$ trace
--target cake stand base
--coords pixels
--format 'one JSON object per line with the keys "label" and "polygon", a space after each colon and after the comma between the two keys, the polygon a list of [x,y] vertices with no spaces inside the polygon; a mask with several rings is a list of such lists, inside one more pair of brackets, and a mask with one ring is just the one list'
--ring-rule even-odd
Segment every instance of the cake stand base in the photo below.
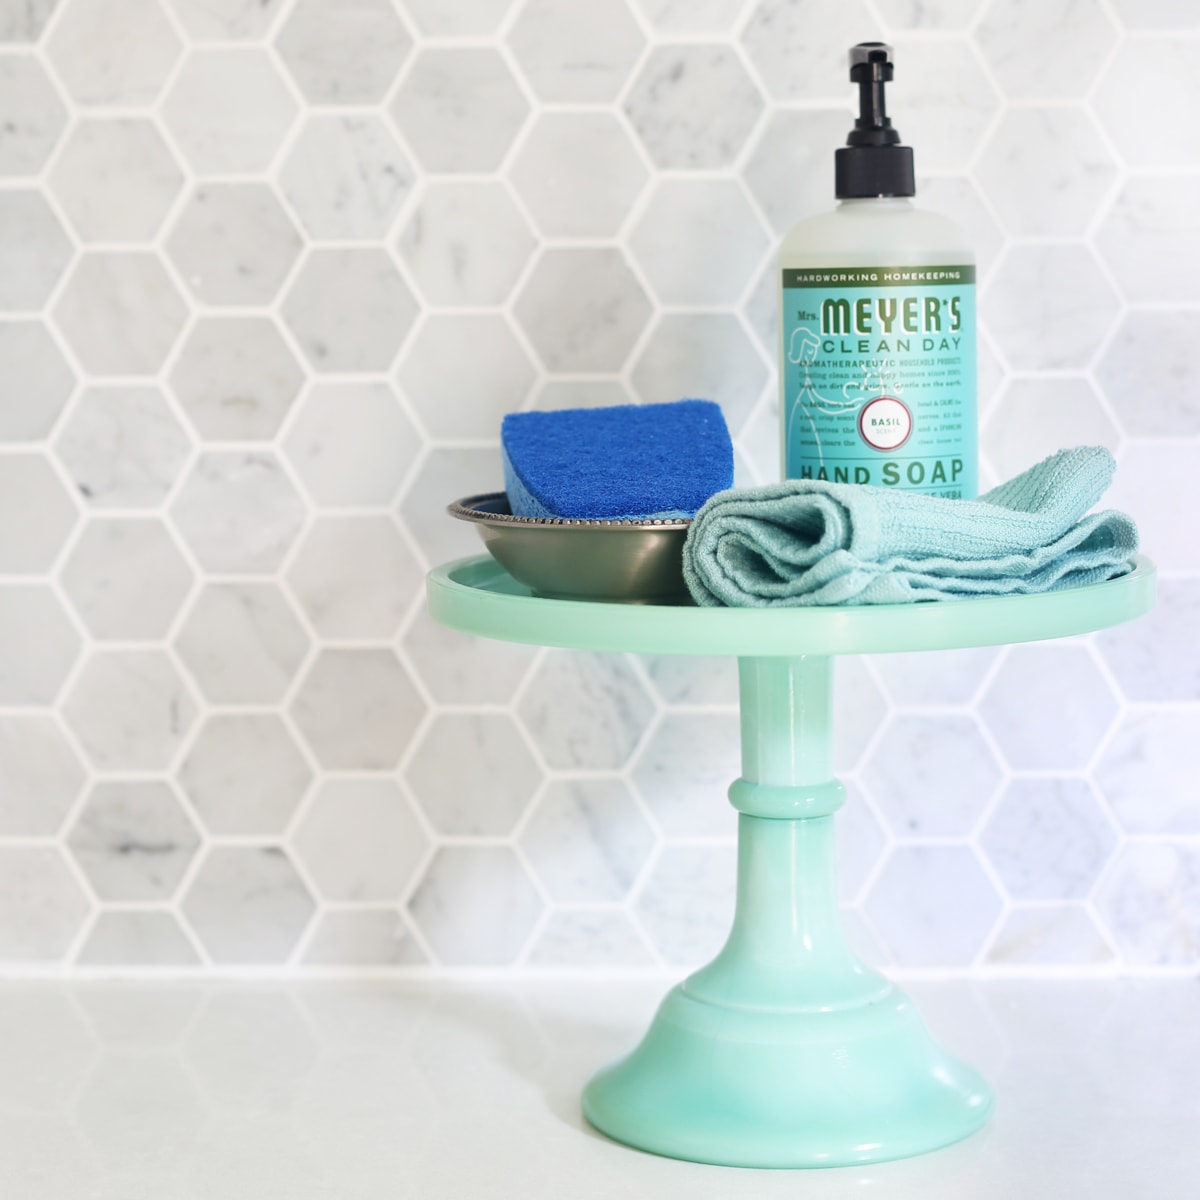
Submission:
{"label": "cake stand base", "polygon": [[900,990],[882,981],[880,995],[865,1003],[822,1011],[791,1011],[731,1007],[692,997],[685,982],[669,992],[643,1042],[626,1058],[600,1071],[584,1089],[583,1110],[592,1125],[617,1141],[661,1155],[720,1165],[783,1168],[824,1167],[866,1163],[920,1154],[963,1139],[984,1125],[992,1108],[992,1095],[983,1078],[934,1044],[914,1006]]}

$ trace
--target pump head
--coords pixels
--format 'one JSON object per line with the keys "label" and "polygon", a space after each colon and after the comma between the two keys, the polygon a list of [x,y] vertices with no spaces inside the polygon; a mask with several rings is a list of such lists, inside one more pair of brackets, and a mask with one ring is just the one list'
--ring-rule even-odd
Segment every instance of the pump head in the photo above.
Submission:
{"label": "pump head", "polygon": [[900,135],[892,126],[886,112],[884,85],[893,79],[892,47],[876,42],[865,42],[852,47],[849,52],[850,80],[859,86],[859,115],[847,138],[847,145],[837,150],[835,157],[835,192],[838,199],[892,196],[911,196],[915,194],[912,148],[900,145]]}

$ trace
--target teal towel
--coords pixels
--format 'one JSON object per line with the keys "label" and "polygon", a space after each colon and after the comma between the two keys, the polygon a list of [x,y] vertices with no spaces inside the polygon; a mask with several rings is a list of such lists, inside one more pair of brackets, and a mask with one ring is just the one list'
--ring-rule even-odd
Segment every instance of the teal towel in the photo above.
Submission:
{"label": "teal towel", "polygon": [[1110,453],[1101,447],[1065,449],[974,501],[945,499],[869,486],[799,480],[718,493],[701,508],[688,532],[683,555],[684,577],[698,605],[754,607],[893,603],[1040,592],[1111,579],[1131,569],[1130,557],[1137,549],[1137,531],[1130,517],[1113,510],[1086,515],[1108,487],[1116,465]]}

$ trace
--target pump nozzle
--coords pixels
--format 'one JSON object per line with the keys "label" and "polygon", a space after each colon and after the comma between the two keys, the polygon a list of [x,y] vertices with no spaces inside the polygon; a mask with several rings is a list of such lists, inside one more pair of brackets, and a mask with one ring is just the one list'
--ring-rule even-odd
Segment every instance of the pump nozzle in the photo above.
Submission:
{"label": "pump nozzle", "polygon": [[880,42],[865,42],[852,47],[849,52],[850,80],[859,86],[859,115],[847,139],[847,147],[838,150],[835,157],[837,198],[860,198],[884,196],[910,196],[915,194],[912,149],[900,145],[900,135],[892,126],[886,112],[884,85],[893,79],[892,47]]}
{"label": "pump nozzle", "polygon": [[891,47],[881,43],[861,43],[849,49],[850,80],[859,84],[859,102],[860,114],[848,139],[849,145],[875,145],[898,144],[901,136],[892,127],[886,112],[884,83],[892,81],[894,72]]}

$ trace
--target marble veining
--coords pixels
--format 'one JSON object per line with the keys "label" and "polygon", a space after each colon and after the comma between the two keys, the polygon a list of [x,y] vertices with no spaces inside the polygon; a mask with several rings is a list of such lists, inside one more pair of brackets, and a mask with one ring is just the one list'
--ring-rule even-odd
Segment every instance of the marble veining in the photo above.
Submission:
{"label": "marble veining", "polygon": [[1200,248],[1200,223],[1197,219],[1197,197],[1200,192],[1200,181],[1184,176],[1175,178],[1125,180],[1096,236],[1096,245],[1127,297],[1134,302],[1154,301],[1175,302],[1191,299],[1191,281],[1186,265]]}
{"label": "marble veining", "polygon": [[626,100],[625,111],[652,160],[659,168],[711,169],[728,165],[740,150],[763,109],[763,102],[736,54],[724,46],[659,47],[649,56]]}
{"label": "marble veining", "polygon": [[69,338],[82,365],[95,376],[152,374],[160,367],[182,328],[187,314],[181,296],[156,256],[145,251],[92,252],[81,257],[73,268],[52,312],[59,329]]}
{"label": "marble veining", "polygon": [[20,0],[20,2],[7,5],[0,17],[0,40],[15,43],[26,43],[34,41],[43,31],[48,19],[55,7],[57,0]]}
{"label": "marble veining", "polygon": [[107,912],[100,915],[80,950],[77,961],[84,966],[100,967],[122,965],[169,967],[194,967],[200,963],[200,957],[174,915],[168,912],[144,909]]}
{"label": "marble veining", "polygon": [[971,832],[1003,779],[1002,770],[976,723],[971,718],[950,715],[926,716],[913,714],[898,716],[888,725],[862,771],[862,780],[898,837],[931,836],[964,836]]}
{"label": "marble veining", "polygon": [[582,103],[612,102],[616,99],[643,46],[642,35],[625,0],[593,0],[584,6],[569,0],[528,0],[509,33],[508,42],[532,90],[542,101]]}
{"label": "marble veining", "polygon": [[654,834],[628,786],[619,780],[581,779],[552,782],[542,794],[520,837],[521,849],[553,900],[568,903],[620,902],[627,897],[654,845]]}
{"label": "marble veining", "polygon": [[[99,639],[148,639],[164,635],[193,583],[194,575],[162,521],[151,518],[101,518],[89,521],[64,564],[61,577],[63,588],[84,625]],[[155,588],[147,595],[145,586],[147,578],[155,580]]]}
{"label": "marble veining", "polygon": [[673,33],[718,33],[727,31],[746,6],[739,0],[638,0],[638,5],[657,30]]}
{"label": "marble veining", "polygon": [[274,583],[209,583],[197,596],[180,629],[174,646],[204,697],[214,703],[250,704],[279,702],[296,675],[308,651],[309,639],[280,589]]}
{"label": "marble veining", "polygon": [[122,901],[164,901],[170,899],[200,845],[200,836],[171,788],[163,782],[131,781],[100,783],[93,788],[71,830],[66,844],[101,900]]}
{"label": "marble veining", "polygon": [[980,843],[1011,897],[1018,900],[1056,901],[1086,899],[1116,845],[1116,834],[1088,782],[1076,778],[1021,778],[1010,782],[982,833]]}
{"label": "marble veining", "polygon": [[514,959],[542,912],[543,903],[511,850],[501,846],[447,846],[438,850],[408,905],[427,940],[442,961],[455,965],[497,965]]}
{"label": "marble veining", "polygon": [[202,436],[212,440],[268,440],[279,430],[304,382],[303,371],[273,322],[258,318],[218,317],[199,320],[186,338],[171,375],[172,388],[190,422]]}
{"label": "marble veining", "polygon": [[33,174],[43,165],[66,121],[66,110],[60,97],[50,83],[42,66],[35,59],[18,56],[5,56],[0,62],[0,96],[4,96],[6,116],[5,136],[0,143],[0,171],[5,177]]}
{"label": "marble veining", "polygon": [[169,0],[175,13],[189,34],[196,38],[240,40],[254,38],[264,34],[284,6],[283,0]]}
{"label": "marble veining", "polygon": [[[540,259],[517,299],[514,310],[545,366],[551,370],[587,372],[617,369],[631,350],[650,315],[650,301],[619,250],[606,248],[551,249]],[[573,281],[582,274],[589,278],[589,289],[579,290]]]}
{"label": "marble veining", "polygon": [[863,39],[860,31],[873,24],[861,0],[840,4],[834,10],[816,0],[763,0],[753,7],[741,37],[741,42],[758,71],[772,99],[790,101],[838,96],[842,79],[845,48]]}
{"label": "marble veining", "polygon": [[[145,4],[145,0],[76,0],[65,8],[47,35],[46,52],[70,96],[80,104],[100,106],[141,106],[154,102],[185,49],[183,43],[158,3]],[[138,37],[128,38],[126,30],[136,25]]]}
{"label": "marble veining", "polygon": [[1008,478],[1033,465],[1076,438],[1080,444],[1102,445],[1114,450],[1119,448],[1121,435],[1094,386],[1084,377],[1054,380],[1036,379],[1013,380],[1006,391],[1004,401],[987,423],[990,455],[1001,477]]}
{"label": "marble veining", "polygon": [[283,722],[278,717],[266,714],[230,714],[210,718],[200,730],[177,770],[179,782],[207,830],[214,835],[280,835],[285,830],[312,780],[312,772]]}
{"label": "marble veining", "polygon": [[1194,960],[1197,954],[1196,917],[1200,900],[1200,856],[1193,845],[1141,841],[1126,843],[1100,889],[1096,904],[1123,955],[1133,963],[1186,965]]}
{"label": "marble veining", "polygon": [[372,117],[315,117],[307,123],[281,172],[282,189],[309,233],[318,238],[369,239],[386,235],[415,183],[414,172],[383,120]]}
{"label": "marble veining", "polygon": [[298,0],[277,35],[276,46],[295,82],[309,104],[371,104],[382,99],[412,47],[412,37],[389,0],[357,0],[350,6],[339,0]]}
{"label": "marble veining", "polygon": [[387,638],[398,628],[421,583],[421,568],[392,521],[382,516],[318,518],[305,534],[286,576],[293,595],[319,635],[330,637],[364,637]]}
{"label": "marble veining", "polygon": [[661,403],[669,397],[688,395],[730,397],[721,407],[728,425],[735,437],[753,412],[767,375],[761,359],[740,324],[728,314],[679,315],[667,314],[659,321],[633,367],[632,383],[644,403]]}
{"label": "marble veining", "polygon": [[390,650],[381,648],[325,649],[306,672],[289,710],[320,764],[327,769],[384,770],[394,768],[409,744],[424,712],[424,704],[405,668]]}
{"label": "marble veining", "polygon": [[589,969],[643,967],[653,963],[653,957],[642,938],[625,914],[617,911],[569,909],[553,914],[534,944],[529,957],[530,964],[536,966]]}
{"label": "marble veining", "polygon": [[1009,247],[984,294],[990,301],[988,326],[1016,369],[1082,369],[1090,363],[1115,321],[1119,308],[1116,294],[1090,251],[1079,244],[1050,244]]}
{"label": "marble veining", "polygon": [[976,176],[986,188],[1006,226],[1015,234],[1066,235],[1085,233],[1117,178],[1117,165],[1096,123],[1089,115],[1073,108],[1015,108],[1003,117],[976,169]]}
{"label": "marble veining", "polygon": [[635,910],[641,923],[655,943],[664,960],[671,964],[700,963],[712,959],[725,941],[733,908],[735,889],[736,851],[732,844],[699,846],[679,845],[666,847],[656,861],[635,902]]}
{"label": "marble veining", "polygon": [[315,906],[312,898],[285,852],[275,845],[227,846],[210,850],[181,902],[182,910],[212,960],[218,963],[282,962],[287,959],[312,916]]}
{"label": "marble veining", "polygon": [[[617,656],[553,651],[542,660],[522,699],[518,712],[549,766],[560,768],[618,768],[627,762],[653,713],[653,705],[628,664]],[[558,699],[565,690],[585,699],[583,706],[563,706]]]}
{"label": "marble veining", "polygon": [[319,249],[309,256],[285,296],[281,313],[314,370],[364,372],[387,370],[418,312],[413,295],[382,248]]}
{"label": "marble veining", "polygon": [[305,515],[305,505],[273,453],[209,452],[196,461],[171,510],[172,521],[202,566],[211,571],[241,573],[265,573],[278,566],[299,531]]}
{"label": "marble veining", "polygon": [[297,106],[269,56],[259,47],[201,49],[191,53],[163,101],[163,120],[181,151],[195,169],[215,173],[252,172],[266,169],[280,140],[296,116]]}
{"label": "marble veining", "polygon": [[[322,895],[329,901],[364,903],[396,902],[407,891],[429,848],[429,840],[406,798],[393,780],[384,778],[334,779],[322,784],[306,811],[293,839]],[[406,936],[398,919],[392,913],[393,936],[400,941]],[[333,953],[332,945],[322,952]],[[365,937],[369,924],[360,935]]]}
{"label": "marble veining", "polygon": [[51,190],[79,235],[88,240],[126,242],[153,238],[183,185],[183,172],[157,128],[149,119],[133,118],[85,120],[74,128],[56,159],[48,181]]}
{"label": "marble veining", "polygon": [[273,191],[263,184],[208,184],[190,193],[166,246],[167,253],[196,299],[209,304],[224,305],[263,304],[273,299],[303,247],[298,232]]}
{"label": "marble veining", "polygon": [[309,939],[303,960],[306,965],[321,967],[348,967],[377,968],[381,966],[414,966],[426,963],[426,957],[395,910],[343,910],[329,909],[318,918],[316,930]]}
{"label": "marble veining", "polygon": [[988,961],[992,963],[1031,966],[1042,964],[1056,964],[1085,967],[1112,962],[1113,950],[1101,935],[1088,911],[1079,904],[1047,904],[1012,909],[988,951]]}
{"label": "marble veining", "polygon": [[688,714],[666,718],[656,729],[634,768],[633,780],[659,827],[669,836],[730,837],[736,830],[735,814],[731,807],[713,802],[740,773],[740,727],[736,714]]}
{"label": "marble veining", "polygon": [[165,769],[170,765],[198,714],[193,694],[165,652],[155,649],[94,651],[77,676],[63,704],[63,715],[95,766],[102,769]]}
{"label": "marble veining", "polygon": [[[505,413],[522,408],[536,376],[533,365],[505,320],[489,315],[428,318],[408,348],[396,377],[424,429],[434,437],[450,440],[465,437],[472,428],[498,427]],[[463,355],[464,338],[472,352]]]}
{"label": "marble veining", "polygon": [[457,49],[433,48],[422,51],[399,89],[390,112],[424,168],[434,173],[494,172],[529,112],[529,106],[503,58],[492,48],[466,47]]}
{"label": "marble veining", "polygon": [[1116,42],[1116,32],[1104,8],[1076,0],[1047,0],[1035,4],[1029,0],[1005,0],[985,14],[978,31],[979,47],[1008,95],[1016,99],[1077,96],[1085,93],[1096,77],[1100,63]]}
{"label": "marble veining", "polygon": [[295,419],[291,422],[285,443],[289,458],[306,491],[318,505],[383,507],[394,498],[416,460],[421,439],[394,391],[383,383],[361,383],[313,385],[298,405]]}
{"label": "marble veining", "polygon": [[153,507],[165,498],[187,458],[192,443],[157,388],[144,385],[90,387],[82,393],[60,432],[54,449],[82,499],[92,507]]}
{"label": "marble veining", "polygon": [[400,233],[397,249],[429,303],[446,306],[499,304],[505,300],[537,245],[526,219],[515,206],[507,190],[497,182],[482,181],[474,182],[437,181],[430,183]]}
{"label": "marble veining", "polygon": [[436,831],[446,835],[477,836],[502,836],[511,832],[533,797],[542,779],[540,768],[511,718],[505,714],[446,714],[436,719],[423,735],[406,770],[405,779]]}
{"label": "marble veining", "polygon": [[[751,280],[767,246],[764,231],[740,187],[726,180],[695,180],[673,177],[659,183],[631,236],[631,244],[659,300],[668,305],[727,305],[737,301]],[[697,244],[707,247],[706,253],[698,256],[693,249]]]}
{"label": "marble veining", "polygon": [[526,205],[530,208],[540,229],[550,236],[598,236],[616,234],[649,177],[626,131],[614,116],[603,113],[547,113],[537,120],[512,167],[510,177]]}

